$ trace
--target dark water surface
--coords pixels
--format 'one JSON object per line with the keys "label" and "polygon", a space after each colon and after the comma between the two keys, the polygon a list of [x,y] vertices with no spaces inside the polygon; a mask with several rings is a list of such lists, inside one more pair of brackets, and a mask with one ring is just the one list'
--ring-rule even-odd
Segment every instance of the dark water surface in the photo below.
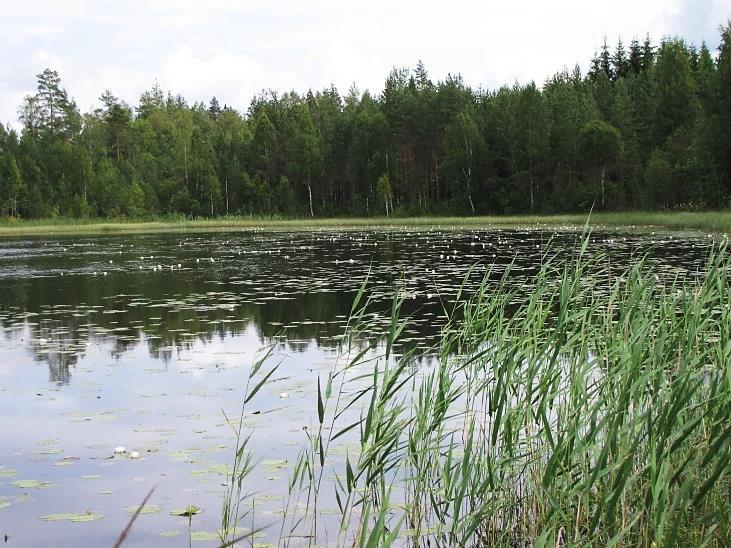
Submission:
{"label": "dark water surface", "polygon": [[[234,438],[222,412],[237,415],[249,369],[257,351],[277,338],[276,360],[283,362],[275,377],[254,399],[243,425],[253,431],[252,442],[258,466],[251,480],[251,491],[258,491],[256,525],[274,522],[283,510],[293,460],[307,441],[303,428],[316,423],[316,378],[333,366],[355,292],[369,274],[371,296],[386,309],[394,290],[405,298],[404,312],[413,316],[402,343],[426,348],[434,341],[448,308],[465,276],[472,269],[467,288],[475,288],[490,267],[495,278],[513,261],[513,284],[524,284],[537,269],[550,241],[554,252],[571,252],[578,237],[577,233],[524,230],[382,230],[372,231],[260,232],[196,233],[0,240],[0,536],[9,535],[8,546],[110,546],[150,488],[157,486],[150,503],[154,511],[140,516],[125,546],[188,546],[188,520],[170,513],[191,504],[204,510],[193,518],[194,543],[206,546],[219,526],[227,463],[232,462]],[[711,240],[700,235],[593,233],[588,251],[607,253],[606,267],[619,273],[633,255],[648,254],[650,267],[663,279],[696,275],[703,267]],[[101,518],[87,522],[49,521],[40,518],[63,512]],[[262,546],[277,543],[277,526],[255,540]],[[124,455],[113,454],[119,445],[127,449]]]}

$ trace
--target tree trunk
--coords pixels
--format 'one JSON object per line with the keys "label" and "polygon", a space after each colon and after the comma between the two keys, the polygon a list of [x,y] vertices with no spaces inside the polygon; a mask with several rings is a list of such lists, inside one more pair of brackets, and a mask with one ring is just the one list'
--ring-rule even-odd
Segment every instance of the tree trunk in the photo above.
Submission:
{"label": "tree trunk", "polygon": [[188,186],[188,177],[187,156],[187,144],[184,144],[184,164],[185,176],[186,186]]}
{"label": "tree trunk", "polygon": [[314,218],[312,194],[311,185],[311,184],[308,176],[308,190],[309,202],[310,216]]}
{"label": "tree trunk", "polygon": [[531,211],[534,211],[535,207],[534,185],[534,180],[532,168],[530,170],[530,203]]}
{"label": "tree trunk", "polygon": [[606,166],[602,165],[601,174],[601,191],[602,209],[606,208],[605,207],[605,167]]}

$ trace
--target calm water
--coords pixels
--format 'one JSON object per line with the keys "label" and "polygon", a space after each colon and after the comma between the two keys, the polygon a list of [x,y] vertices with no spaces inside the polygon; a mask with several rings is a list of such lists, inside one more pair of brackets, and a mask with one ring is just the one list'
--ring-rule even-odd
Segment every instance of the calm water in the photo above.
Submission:
{"label": "calm water", "polygon": [[[404,312],[413,316],[402,343],[426,349],[435,339],[447,308],[471,267],[468,289],[477,285],[489,268],[495,278],[514,260],[512,283],[524,284],[535,271],[551,239],[554,252],[570,252],[578,236],[572,232],[426,230],[419,232],[387,231],[243,232],[0,240],[0,433],[0,536],[9,535],[8,545],[110,546],[129,520],[130,510],[155,485],[151,513],[140,516],[125,546],[188,546],[187,519],[169,514],[192,503],[204,511],[193,518],[192,530],[203,540],[219,526],[227,463],[231,463],[234,439],[222,412],[237,416],[249,367],[258,350],[277,339],[275,362],[283,362],[272,381],[252,402],[245,419],[259,464],[250,488],[258,492],[256,526],[272,523],[281,515],[292,462],[306,442],[305,428],[317,422],[314,396],[318,375],[326,375],[340,355],[339,343],[355,293],[367,275],[377,321],[379,308],[385,310],[395,290],[405,297]],[[620,272],[632,255],[648,253],[650,266],[664,279],[695,275],[703,266],[710,240],[702,236],[673,236],[666,234],[594,233],[589,250],[608,252],[607,268]],[[38,519],[51,513],[101,513],[103,519],[79,523]],[[140,453],[138,460],[113,455],[118,445]],[[257,542],[276,544],[279,527],[268,530]],[[197,545],[215,545],[213,541],[199,540]],[[332,515],[334,504],[321,513]],[[347,439],[339,449],[344,458]]]}

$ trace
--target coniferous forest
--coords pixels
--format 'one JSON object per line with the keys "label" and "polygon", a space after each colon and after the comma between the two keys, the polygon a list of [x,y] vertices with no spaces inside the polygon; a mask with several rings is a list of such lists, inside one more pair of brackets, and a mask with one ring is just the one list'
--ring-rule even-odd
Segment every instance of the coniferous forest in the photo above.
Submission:
{"label": "coniferous forest", "polygon": [[420,61],[414,70],[393,69],[378,96],[352,88],[343,96],[335,87],[305,93],[267,91],[254,98],[245,113],[217,102],[189,104],[183,96],[164,93],[157,83],[132,106],[105,90],[95,111],[82,114],[56,72],[48,68],[38,75],[37,94],[26,97],[19,109],[20,132],[0,126],[0,218],[94,217],[213,216],[232,214],[293,216],[546,213],[594,210],[723,209],[731,203],[731,21],[722,27],[718,51],[692,45],[679,38],[635,40],[602,46],[592,60],[587,75],[579,69],[559,72],[542,84],[517,84],[492,91],[469,88],[458,75],[434,82]]}

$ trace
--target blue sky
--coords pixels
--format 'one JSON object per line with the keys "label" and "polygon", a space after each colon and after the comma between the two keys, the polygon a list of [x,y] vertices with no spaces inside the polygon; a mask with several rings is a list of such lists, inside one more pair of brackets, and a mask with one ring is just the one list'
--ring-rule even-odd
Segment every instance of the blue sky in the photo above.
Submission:
{"label": "blue sky", "polygon": [[190,100],[209,100],[211,96],[244,111],[253,95],[265,88],[304,91],[334,84],[344,93],[354,82],[362,90],[380,91],[385,77],[393,66],[414,66],[421,58],[435,81],[450,73],[461,73],[467,83],[491,88],[517,81],[541,81],[556,71],[579,62],[583,68],[606,34],[612,46],[620,34],[626,43],[649,32],[656,39],[666,35],[680,35],[698,44],[705,39],[713,49],[718,45],[718,26],[731,17],[731,0],[542,0],[484,0],[480,1],[384,0],[357,3],[331,0],[278,0],[274,2],[231,0],[91,0],[2,0],[0,72],[0,122],[16,124],[17,108],[26,94],[35,92],[35,75],[48,66],[59,71],[64,85],[84,111],[94,107],[106,87],[131,104],[157,79],[163,89],[181,93]]}

